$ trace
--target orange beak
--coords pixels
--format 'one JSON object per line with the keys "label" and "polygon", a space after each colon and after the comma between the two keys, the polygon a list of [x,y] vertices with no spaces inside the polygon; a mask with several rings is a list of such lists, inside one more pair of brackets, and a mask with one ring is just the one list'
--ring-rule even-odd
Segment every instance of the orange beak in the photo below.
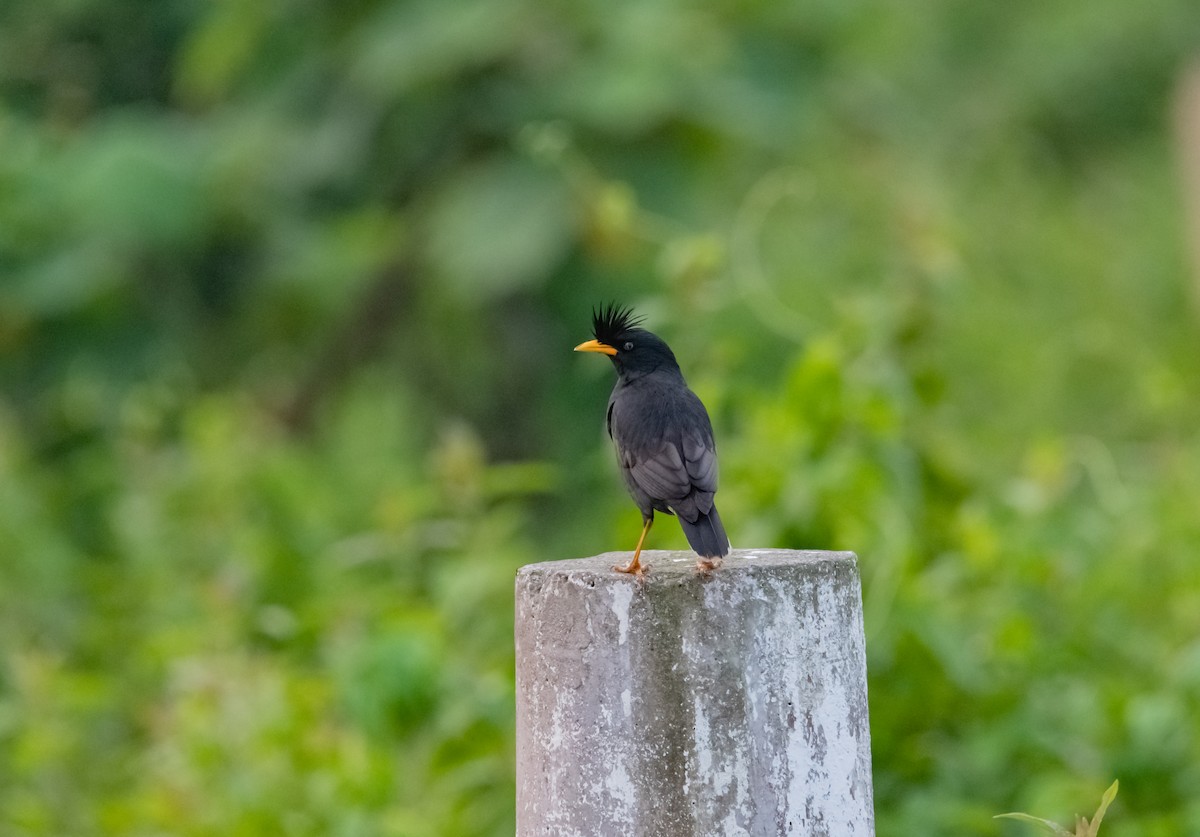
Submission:
{"label": "orange beak", "polygon": [[582,352],[593,352],[602,353],[611,356],[615,356],[618,350],[613,347],[593,339],[585,342],[575,347],[573,351]]}

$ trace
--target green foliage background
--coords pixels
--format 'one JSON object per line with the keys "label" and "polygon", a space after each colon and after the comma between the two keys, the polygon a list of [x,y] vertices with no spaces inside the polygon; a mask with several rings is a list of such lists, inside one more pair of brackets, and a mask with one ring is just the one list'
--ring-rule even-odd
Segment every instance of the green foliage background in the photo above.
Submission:
{"label": "green foliage background", "polygon": [[[736,545],[855,549],[864,575],[878,832],[886,835],[1018,834],[992,814],[1015,809],[1059,819],[1088,806],[1116,776],[1123,790],[1104,827],[1110,837],[1200,834],[1200,357],[1168,112],[1174,81],[1200,41],[1200,8],[1191,0],[974,3],[435,0],[51,0],[0,6],[0,832],[35,835],[506,835],[514,827],[511,578],[519,564],[631,547],[639,522],[618,484],[600,426],[609,364],[571,354],[597,301],[632,302],[672,344],[713,416],[722,452],[722,511]],[[677,527],[660,526],[654,547],[683,546]]]}

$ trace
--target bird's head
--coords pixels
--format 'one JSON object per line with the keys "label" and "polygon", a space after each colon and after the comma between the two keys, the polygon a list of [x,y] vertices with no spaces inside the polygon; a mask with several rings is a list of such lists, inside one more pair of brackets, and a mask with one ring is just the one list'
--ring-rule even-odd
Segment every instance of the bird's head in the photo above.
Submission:
{"label": "bird's head", "polygon": [[662,368],[678,372],[678,365],[672,352],[665,342],[652,333],[640,327],[641,319],[633,314],[632,309],[611,304],[593,312],[593,339],[574,347],[575,351],[603,353],[609,356],[621,378],[635,378]]}

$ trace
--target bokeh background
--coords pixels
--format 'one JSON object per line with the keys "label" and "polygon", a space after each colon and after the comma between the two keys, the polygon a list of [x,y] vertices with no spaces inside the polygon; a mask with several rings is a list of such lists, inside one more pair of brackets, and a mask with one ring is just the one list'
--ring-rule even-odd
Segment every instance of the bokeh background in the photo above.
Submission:
{"label": "bokeh background", "polygon": [[[1113,837],[1200,834],[1200,297],[1188,209],[1200,205],[1200,6],[1192,0],[1016,0],[1006,3],[519,0],[47,0],[0,6],[0,833],[16,835],[511,835],[514,816],[511,580],[519,564],[632,547],[640,520],[621,489],[601,426],[611,367],[569,350],[588,336],[590,307],[611,300],[635,305],[673,346],[714,419],[722,461],[721,509],[736,546],[855,549],[864,578],[878,831],[884,835],[1019,835],[1029,828],[991,817],[1015,809],[1062,820],[1091,811],[1114,777],[1122,788],[1103,829]],[[661,525],[652,546],[684,547],[678,527]]]}

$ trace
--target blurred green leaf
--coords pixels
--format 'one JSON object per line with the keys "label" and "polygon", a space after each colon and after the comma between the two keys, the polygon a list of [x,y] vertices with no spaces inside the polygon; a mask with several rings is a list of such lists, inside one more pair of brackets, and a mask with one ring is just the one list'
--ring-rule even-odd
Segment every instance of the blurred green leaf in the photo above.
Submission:
{"label": "blurred green leaf", "polygon": [[1074,837],[1074,835],[1061,826],[1051,821],[1035,817],[1022,813],[1008,813],[995,816],[999,819],[1011,819],[1039,826],[1044,831],[1062,837]]}
{"label": "blurred green leaf", "polygon": [[550,173],[518,160],[504,157],[463,170],[441,191],[430,213],[428,248],[433,264],[459,294],[489,299],[524,288],[539,287],[568,250],[572,225],[570,206],[563,185]]}
{"label": "blurred green leaf", "polygon": [[371,90],[398,94],[420,84],[431,84],[478,68],[520,46],[528,28],[536,19],[521,0],[461,0],[449,6],[429,0],[381,5],[362,28],[351,52],[350,71],[353,78]]}
{"label": "blurred green leaf", "polygon": [[198,138],[182,124],[145,115],[116,115],[89,133],[87,142],[79,145],[64,159],[66,199],[79,230],[85,234],[100,235],[126,245],[138,240],[150,245],[182,245],[197,233],[205,211],[201,182],[205,151]]}
{"label": "blurred green leaf", "polygon": [[1053,822],[1022,813],[1008,813],[994,816],[997,819],[1011,819],[1036,825],[1045,831],[1063,837],[1096,837],[1099,833],[1099,827],[1109,806],[1116,796],[1118,790],[1119,782],[1115,780],[1104,793],[1100,806],[1091,821],[1084,817],[1078,817],[1074,833]]}
{"label": "blurred green leaf", "polygon": [[1099,831],[1099,827],[1108,808],[1117,795],[1119,787],[1119,781],[1114,779],[1114,782],[1108,787],[1103,795],[1101,803],[1092,819],[1088,825],[1087,837],[1096,837]]}
{"label": "blurred green leaf", "polygon": [[203,103],[217,101],[226,96],[239,78],[243,77],[261,49],[272,20],[269,3],[243,3],[226,1],[212,4],[208,18],[197,26],[179,53],[177,86],[187,101]]}

